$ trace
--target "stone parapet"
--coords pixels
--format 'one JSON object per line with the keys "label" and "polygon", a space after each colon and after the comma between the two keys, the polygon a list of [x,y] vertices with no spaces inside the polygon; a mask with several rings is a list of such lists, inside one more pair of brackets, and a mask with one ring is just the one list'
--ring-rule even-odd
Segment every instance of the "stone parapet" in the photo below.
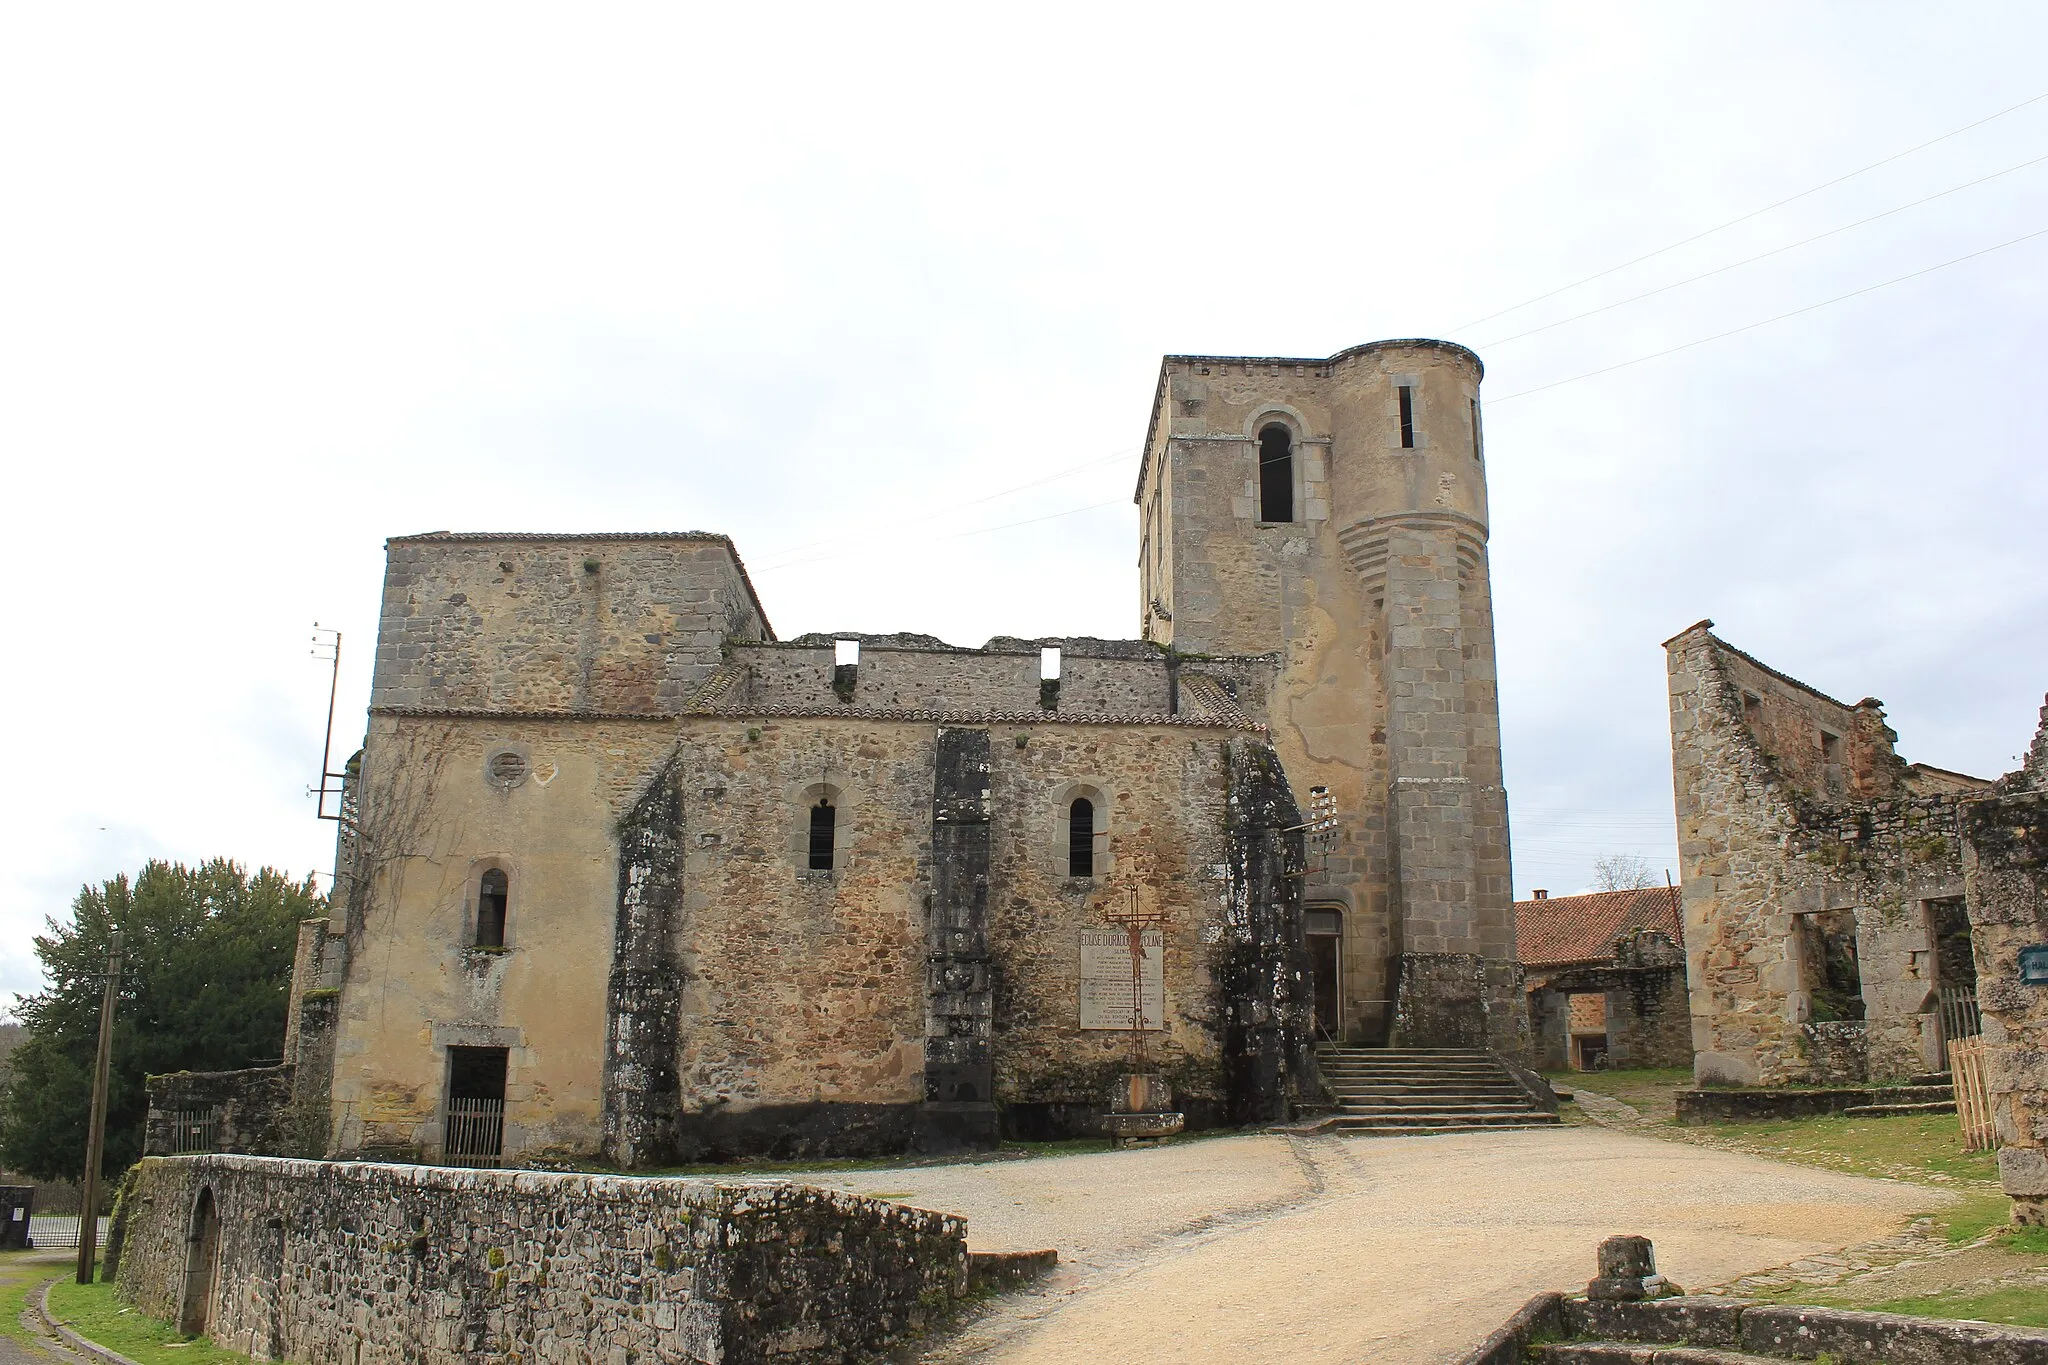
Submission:
{"label": "stone parapet", "polygon": [[782,1182],[721,1182],[210,1157],[147,1158],[126,1188],[119,1212],[119,1294],[144,1312],[261,1359],[418,1365],[644,1359],[703,1362],[836,1361],[865,1356],[921,1326],[967,1289],[969,1261],[959,1218]]}

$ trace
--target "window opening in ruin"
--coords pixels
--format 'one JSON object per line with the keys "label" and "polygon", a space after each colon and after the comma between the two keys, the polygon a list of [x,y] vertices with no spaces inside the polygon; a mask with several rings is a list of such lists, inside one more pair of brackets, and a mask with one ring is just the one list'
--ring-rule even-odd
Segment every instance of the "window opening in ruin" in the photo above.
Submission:
{"label": "window opening in ruin", "polygon": [[1742,696],[1743,720],[1754,731],[1761,720],[1762,700],[1757,694],[1744,691]]}
{"label": "window opening in ruin", "polygon": [[1294,479],[1291,434],[1285,426],[1276,423],[1264,427],[1259,434],[1259,521],[1274,523],[1291,523],[1294,519]]}
{"label": "window opening in ruin", "polygon": [[858,666],[860,655],[860,641],[851,639],[835,640],[835,664],[841,666]]}
{"label": "window opening in ruin", "polygon": [[1041,648],[1039,696],[1041,709],[1057,710],[1061,687],[1061,653],[1058,647]]}
{"label": "window opening in ruin", "polygon": [[1472,447],[1472,453],[1476,463],[1483,463],[1483,449],[1479,408],[1476,399],[1468,400]]}
{"label": "window opening in ruin", "polygon": [[836,640],[835,645],[835,663],[833,672],[832,689],[838,700],[843,704],[852,704],[856,694],[860,646],[858,640]]}
{"label": "window opening in ruin", "polygon": [[1303,914],[1303,926],[1308,956],[1315,1031],[1318,1038],[1335,1041],[1342,1038],[1341,976],[1342,910],[1324,906],[1307,908]]}
{"label": "window opening in ruin", "polygon": [[1839,793],[1843,785],[1841,737],[1823,729],[1820,733],[1820,742],[1824,782],[1830,793]]}
{"label": "window opening in ruin", "polygon": [[509,879],[502,869],[493,868],[484,871],[479,881],[475,943],[478,948],[495,949],[504,947],[509,899]]}
{"label": "window opening in ruin", "polygon": [[1795,915],[1803,985],[1809,1004],[1809,1018],[1814,1022],[1856,1021],[1865,1018],[1865,1003],[1862,999],[1855,913],[1852,908]]}
{"label": "window opening in ruin", "polygon": [[1069,811],[1069,847],[1068,851],[1069,877],[1090,878],[1095,875],[1094,866],[1095,807],[1088,797],[1077,797],[1072,802]]}
{"label": "window opening in ruin", "polygon": [[809,813],[809,824],[807,868],[814,871],[832,871],[834,866],[836,827],[836,810],[827,797],[821,797]]}
{"label": "window opening in ruin", "polygon": [[443,1156],[445,1164],[457,1166],[494,1167],[502,1163],[508,1050],[501,1047],[449,1047],[448,1052],[448,1075],[443,1132]]}
{"label": "window opening in ruin", "polygon": [[1414,416],[1413,405],[1413,387],[1406,384],[1397,387],[1399,410],[1400,438],[1401,447],[1405,449],[1415,448]]}

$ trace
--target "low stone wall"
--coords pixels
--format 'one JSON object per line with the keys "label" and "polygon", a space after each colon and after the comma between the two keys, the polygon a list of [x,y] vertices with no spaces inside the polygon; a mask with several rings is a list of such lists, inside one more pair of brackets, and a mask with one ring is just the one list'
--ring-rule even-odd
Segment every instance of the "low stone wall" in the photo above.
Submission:
{"label": "low stone wall", "polygon": [[1948,1086],[1895,1086],[1891,1087],[1837,1087],[1806,1089],[1768,1089],[1712,1088],[1678,1091],[1675,1098],[1678,1123],[1685,1125],[1791,1119],[1841,1113],[1853,1107],[1875,1104],[1903,1104],[1952,1100],[1953,1092]]}
{"label": "low stone wall", "polygon": [[[293,1111],[293,1071],[287,1066],[220,1072],[182,1072],[146,1077],[148,1108],[143,1149],[146,1155],[168,1155],[199,1145],[216,1152],[277,1156],[304,1154]],[[191,1128],[204,1126],[203,1136],[189,1130],[181,1143],[179,1127]]]}
{"label": "low stone wall", "polygon": [[[2048,1365],[2048,1330],[1825,1308],[1771,1305],[1705,1296],[1634,1302],[1604,1302],[1553,1293],[1538,1295],[1457,1365],[1518,1365],[1530,1361],[1709,1359],[1832,1360],[1851,1365]],[[1668,1355],[1656,1347],[1677,1343],[1692,1349]],[[1641,1349],[1624,1354],[1611,1343],[1631,1343]],[[1598,1341],[1580,1354],[1573,1341]],[[1540,1356],[1529,1348],[1541,1341]]]}
{"label": "low stone wall", "polygon": [[729,1182],[320,1162],[211,1155],[145,1159],[132,1174],[117,1215],[119,1292],[142,1311],[262,1359],[361,1365],[553,1364],[638,1359],[725,1364],[850,1360],[916,1329],[967,1288],[964,1224],[957,1218],[783,1182]]}

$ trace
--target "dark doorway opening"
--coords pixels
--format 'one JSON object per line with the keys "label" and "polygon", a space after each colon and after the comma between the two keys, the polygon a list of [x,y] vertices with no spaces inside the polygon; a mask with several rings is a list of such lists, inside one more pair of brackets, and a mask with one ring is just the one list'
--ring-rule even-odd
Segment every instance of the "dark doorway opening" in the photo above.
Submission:
{"label": "dark doorway opening", "polygon": [[1314,1026],[1317,1039],[1337,1041],[1342,1039],[1341,977],[1342,912],[1334,908],[1316,907],[1304,911],[1304,927],[1314,1012]]}
{"label": "dark doorway opening", "polygon": [[205,1337],[210,1329],[214,1299],[217,1291],[220,1229],[216,1203],[210,1187],[202,1187],[190,1221],[187,1242],[187,1261],[179,1313],[179,1331],[187,1337]]}
{"label": "dark doorway opening", "polygon": [[444,1125],[444,1163],[449,1165],[494,1167],[502,1164],[508,1051],[504,1048],[452,1047],[448,1049],[448,1084]]}

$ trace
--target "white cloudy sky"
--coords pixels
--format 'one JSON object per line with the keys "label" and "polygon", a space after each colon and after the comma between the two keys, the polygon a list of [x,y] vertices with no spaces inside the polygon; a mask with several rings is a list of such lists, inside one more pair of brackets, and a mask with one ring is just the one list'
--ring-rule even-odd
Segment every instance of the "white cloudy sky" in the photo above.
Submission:
{"label": "white cloudy sky", "polygon": [[[1661,639],[1706,615],[1735,643],[1840,698],[1883,697],[1908,757],[1989,774],[2014,766],[2048,682],[2041,420],[2048,235],[1659,359],[1574,379],[2048,230],[2048,137],[2048,46],[2048,10],[2025,4],[1344,5],[690,6],[11,7],[0,29],[0,442],[13,587],[0,597],[11,740],[0,791],[0,993],[34,985],[30,936],[80,885],[157,856],[327,868],[332,838],[303,793],[318,763],[327,676],[306,650],[315,619],[347,632],[340,741],[359,736],[385,535],[437,529],[721,529],[737,538],[778,629],[915,629],[974,644],[993,634],[1136,633],[1132,474],[1162,352],[1322,355],[1364,339],[1428,334],[1469,342],[1486,357],[1500,663],[1518,888],[1581,889],[1602,852],[1673,863]],[[1501,317],[1503,310],[1914,148],[1878,167]]]}

